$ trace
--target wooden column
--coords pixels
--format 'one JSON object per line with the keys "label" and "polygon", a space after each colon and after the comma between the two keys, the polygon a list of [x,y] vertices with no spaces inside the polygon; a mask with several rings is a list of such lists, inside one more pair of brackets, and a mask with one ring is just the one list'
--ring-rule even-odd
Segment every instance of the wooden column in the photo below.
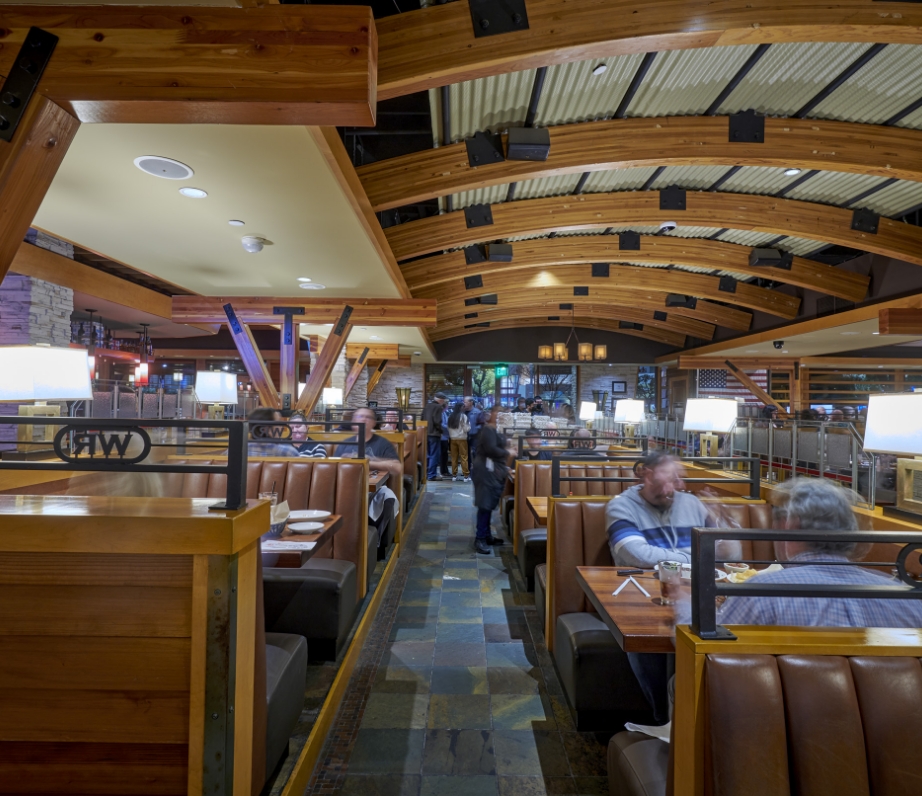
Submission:
{"label": "wooden column", "polygon": [[724,363],[737,379],[758,398],[765,404],[775,407],[781,415],[787,415],[787,411],[767,393],[763,390],[746,374],[734,365],[729,360]]}
{"label": "wooden column", "polygon": [[789,385],[789,395],[791,412],[794,413],[800,412],[803,408],[803,396],[802,392],[803,388],[802,379],[803,372],[800,363],[794,363],[791,371],[791,375]]}
{"label": "wooden column", "polygon": [[331,330],[317,360],[316,364],[312,369],[303,391],[296,405],[296,409],[308,415],[312,412],[330,375],[351,331],[352,326],[349,322],[353,308],[347,305],[343,309],[338,321]]}
{"label": "wooden column", "polygon": [[303,314],[304,307],[274,307],[275,314],[283,316],[280,340],[280,401],[283,409],[290,409],[296,402],[299,377],[298,371],[299,359],[299,324],[293,321],[293,316]]}
{"label": "wooden column", "polygon": [[366,360],[370,349],[365,347],[355,362],[351,370],[346,379],[344,389],[344,400],[351,392],[362,371],[365,367]]}
{"label": "wooden column", "polygon": [[0,142],[0,283],[8,271],[80,124],[76,118],[52,102],[36,94],[29,103],[10,143]]}
{"label": "wooden column", "polygon": [[265,406],[275,409],[281,409],[281,401],[265,362],[259,351],[252,333],[248,325],[239,321],[232,306],[229,302],[224,307],[230,331],[243,363],[251,380],[259,395],[261,403]]}
{"label": "wooden column", "polygon": [[367,391],[367,395],[369,398],[380,380],[388,364],[389,360],[385,359],[380,362],[377,368],[368,380]]}

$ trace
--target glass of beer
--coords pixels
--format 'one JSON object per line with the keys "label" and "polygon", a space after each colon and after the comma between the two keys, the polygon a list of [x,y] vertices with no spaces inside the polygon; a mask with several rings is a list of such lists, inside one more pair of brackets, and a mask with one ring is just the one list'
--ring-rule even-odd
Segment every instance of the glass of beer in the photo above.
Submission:
{"label": "glass of beer", "polygon": [[683,562],[665,560],[659,562],[660,602],[663,605],[671,605],[675,604],[681,585]]}

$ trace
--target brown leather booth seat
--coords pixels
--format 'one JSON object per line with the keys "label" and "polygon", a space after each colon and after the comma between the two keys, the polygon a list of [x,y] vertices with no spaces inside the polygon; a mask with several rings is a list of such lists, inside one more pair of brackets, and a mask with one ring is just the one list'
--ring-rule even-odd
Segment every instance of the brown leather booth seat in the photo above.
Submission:
{"label": "brown leather booth seat", "polygon": [[[325,545],[301,568],[264,568],[264,583],[266,627],[268,631],[300,635],[307,639],[311,659],[333,660],[340,651],[354,623],[364,590],[359,581],[360,567],[368,574],[376,561],[377,535],[367,522],[367,470],[364,460],[252,459],[248,461],[247,497],[255,499],[260,491],[269,491],[274,483],[280,501],[288,501],[291,510],[322,509],[342,516],[342,526],[329,543]],[[226,492],[226,475],[171,473],[164,480],[165,496],[222,498]]]}
{"label": "brown leather booth seat", "polygon": [[[527,504],[527,497],[548,497],[551,493],[551,462],[518,461],[516,467],[514,512],[515,516],[515,532],[517,539],[515,546],[520,568],[528,591],[535,591],[535,567],[547,561],[547,528],[536,527],[535,519]],[[561,463],[561,473],[562,477],[632,477],[632,470],[615,464],[581,465]],[[620,494],[624,485],[622,482],[597,482],[575,481],[561,483],[562,491],[578,496],[594,495],[613,496]]]}
{"label": "brown leather booth seat", "polygon": [[[709,654],[705,663],[705,736],[705,791],[716,796],[774,796],[778,794],[838,794],[849,796],[913,794],[922,789],[922,772],[917,765],[922,756],[922,661],[914,657],[807,655]],[[667,791],[668,745],[658,741],[638,740],[632,732],[614,735],[609,746],[609,779],[611,796],[663,796]]]}
{"label": "brown leather booth seat", "polygon": [[535,569],[535,600],[536,612],[542,627],[545,627],[546,617],[547,574],[547,563],[539,564]]}
{"label": "brown leather booth seat", "polygon": [[[594,612],[576,578],[576,566],[613,566],[608,541],[605,513],[608,500],[556,500],[546,579],[550,586],[547,596],[546,634],[570,708],[579,729],[614,728],[633,716],[646,721],[649,707],[639,688],[625,654],[601,619]],[[768,528],[771,517],[770,506],[760,503],[723,505],[727,516],[741,527]]]}

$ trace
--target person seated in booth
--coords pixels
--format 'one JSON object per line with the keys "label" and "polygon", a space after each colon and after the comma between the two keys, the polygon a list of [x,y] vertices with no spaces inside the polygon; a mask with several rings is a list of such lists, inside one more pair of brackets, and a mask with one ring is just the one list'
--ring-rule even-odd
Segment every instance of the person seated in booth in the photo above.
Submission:
{"label": "person seated in booth", "polygon": [[545,447],[542,435],[540,431],[532,428],[524,433],[523,456],[524,460],[532,460],[545,461],[553,458],[552,450]]}
{"label": "person seated in booth", "polygon": [[572,431],[569,438],[567,448],[563,454],[564,458],[575,457],[604,457],[604,454],[600,453],[596,450],[596,442],[592,438],[592,434],[590,430],[585,428],[580,428]]}
{"label": "person seated in booth", "polygon": [[[795,564],[778,571],[757,575],[748,581],[761,585],[784,584],[818,584],[834,586],[884,586],[896,583],[894,578],[882,572],[847,563],[866,552],[866,546],[851,542],[818,541],[814,542],[784,541],[784,530],[851,532],[858,530],[857,519],[853,511],[854,493],[825,480],[800,477],[785,482],[774,489],[773,524],[782,540],[774,542],[775,554],[779,561]],[[922,628],[922,604],[917,600],[810,597],[729,597],[718,613],[719,624],[838,627]]]}
{"label": "person seated in booth", "polygon": [[310,440],[308,434],[307,418],[300,412],[294,412],[289,416],[288,421],[291,431],[291,443],[299,457],[314,458],[327,458],[326,449],[323,444]]}
{"label": "person seated in booth", "polygon": [[290,441],[290,431],[283,423],[283,419],[279,411],[268,407],[258,407],[251,412],[248,418],[250,440],[248,444],[248,457],[298,457],[298,452],[292,445]]}
{"label": "person seated in booth", "polygon": [[395,410],[387,410],[385,413],[384,421],[380,426],[380,430],[385,431],[396,431],[399,423],[399,413]]}
{"label": "person seated in booth", "polygon": [[[364,407],[354,410],[349,424],[350,428],[360,424],[364,426],[365,450],[365,455],[369,460],[369,465],[373,470],[383,465],[388,461],[394,461],[398,460],[397,450],[392,443],[374,432],[377,419],[375,409]],[[345,444],[357,442],[357,436],[351,436],[335,449],[335,456],[343,458],[356,458],[358,454],[358,446],[353,444]]]}

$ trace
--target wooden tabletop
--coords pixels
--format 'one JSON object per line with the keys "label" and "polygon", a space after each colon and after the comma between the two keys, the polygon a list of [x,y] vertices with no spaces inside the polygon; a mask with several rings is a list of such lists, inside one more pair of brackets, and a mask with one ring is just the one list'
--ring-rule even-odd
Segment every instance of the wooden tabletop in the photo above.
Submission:
{"label": "wooden tabletop", "polygon": [[329,541],[342,526],[342,515],[331,515],[323,521],[323,530],[310,534],[294,533],[286,527],[279,540],[293,542],[314,543],[311,548],[299,551],[269,552],[263,552],[263,566],[270,567],[299,568]]}
{"label": "wooden tabletop", "polygon": [[538,523],[538,527],[545,527],[547,522],[548,506],[548,497],[543,497],[531,496],[526,499],[529,508]]}
{"label": "wooden tabletop", "polygon": [[377,492],[380,488],[386,484],[389,478],[389,472],[382,470],[369,472],[368,485],[369,494]]}
{"label": "wooden tabletop", "polygon": [[616,597],[612,594],[628,578],[617,575],[616,567],[576,567],[577,580],[600,617],[626,652],[665,653],[675,652],[674,636],[675,631],[673,606],[664,606],[659,603],[659,582],[648,572],[633,577],[651,595],[647,598],[632,584],[628,584]]}

